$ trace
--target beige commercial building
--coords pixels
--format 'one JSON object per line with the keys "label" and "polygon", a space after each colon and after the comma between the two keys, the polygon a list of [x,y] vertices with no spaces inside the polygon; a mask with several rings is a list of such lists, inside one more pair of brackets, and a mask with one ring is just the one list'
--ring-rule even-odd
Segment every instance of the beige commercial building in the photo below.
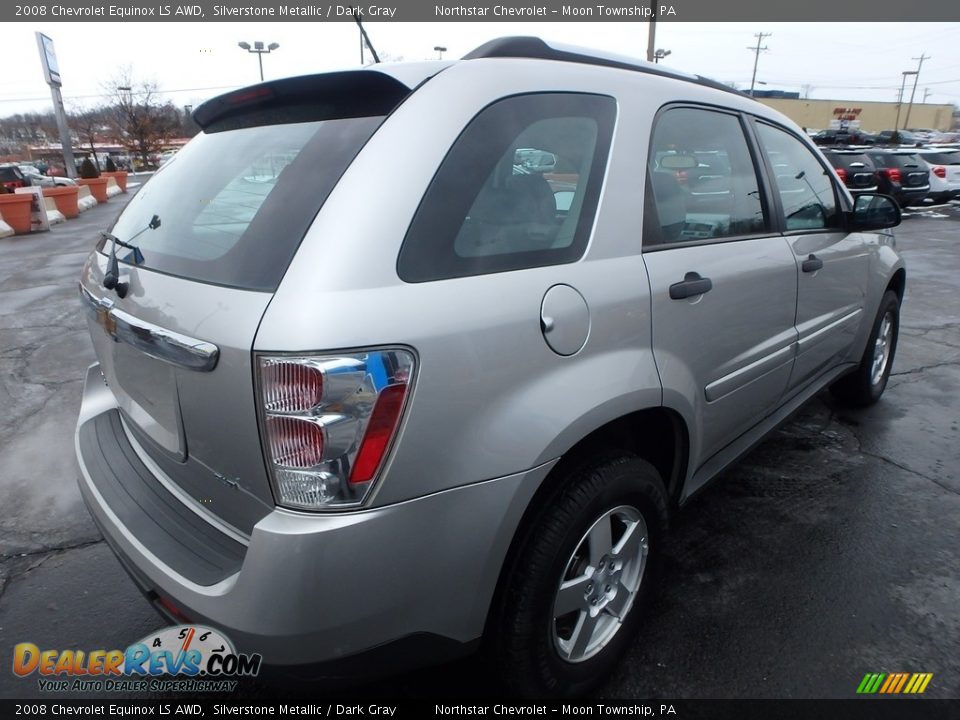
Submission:
{"label": "beige commercial building", "polygon": [[[863,130],[872,132],[894,129],[898,111],[898,102],[880,102],[836,100],[768,98],[756,98],[761,102],[783,113],[802,127],[810,129],[823,129],[831,127],[831,119],[858,120]],[[910,110],[909,128],[949,130],[953,122],[954,105],[948,104],[924,104],[915,102]],[[904,102],[900,108],[900,127],[905,126],[908,103]]]}

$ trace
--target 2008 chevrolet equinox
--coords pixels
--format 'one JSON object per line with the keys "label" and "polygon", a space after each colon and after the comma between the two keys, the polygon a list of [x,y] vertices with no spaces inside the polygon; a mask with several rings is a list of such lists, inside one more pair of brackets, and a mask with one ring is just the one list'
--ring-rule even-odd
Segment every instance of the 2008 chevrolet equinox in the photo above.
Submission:
{"label": "2008 chevrolet equinox", "polygon": [[609,672],[637,629],[670,513],[812,396],[829,385],[839,400],[864,407],[881,397],[893,362],[906,273],[888,229],[899,222],[899,209],[887,196],[850,194],[805,135],[781,114],[719,84],[647,64],[522,37],[485,44],[458,62],[400,64],[272,81],[212,99],[193,114],[202,131],[139,191],[88,259],[79,285],[98,359],[88,372],[76,436],[83,498],[136,583],[167,615],[222,627],[242,650],[260,652],[271,665],[311,665],[326,676],[387,658],[437,662],[486,644],[513,692],[542,696],[583,693]]}

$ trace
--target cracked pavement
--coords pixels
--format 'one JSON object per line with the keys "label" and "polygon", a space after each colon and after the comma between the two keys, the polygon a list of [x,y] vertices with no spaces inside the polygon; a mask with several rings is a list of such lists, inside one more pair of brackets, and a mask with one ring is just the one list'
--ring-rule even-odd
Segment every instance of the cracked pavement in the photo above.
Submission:
{"label": "cracked pavement", "polygon": [[[687,506],[676,519],[664,549],[664,571],[639,638],[600,694],[606,697],[698,698],[703,697],[851,697],[865,672],[933,672],[927,697],[960,697],[960,307],[960,205],[934,212],[911,211],[896,234],[908,265],[907,293],[893,373],[883,400],[871,409],[853,411],[836,406],[827,392],[816,398]],[[8,670],[13,644],[28,640],[46,648],[123,648],[164,624],[135,589],[89,519],[76,487],[73,436],[83,373],[94,358],[77,297],[78,271],[100,228],[105,228],[121,206],[118,198],[47,234],[0,240],[0,408],[0,621],[0,697],[38,697],[37,682],[17,680]],[[363,696],[481,696],[490,691],[489,678],[478,660],[472,659],[355,688]],[[277,693],[267,681],[242,682],[238,696],[259,697]],[[301,691],[317,697],[313,685],[283,689],[286,697]]]}

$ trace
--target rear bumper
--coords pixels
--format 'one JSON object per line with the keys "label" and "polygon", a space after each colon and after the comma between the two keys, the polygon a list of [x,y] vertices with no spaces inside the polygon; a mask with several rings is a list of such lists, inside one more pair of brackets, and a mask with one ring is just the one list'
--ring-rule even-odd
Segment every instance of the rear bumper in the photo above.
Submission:
{"label": "rear bumper", "polygon": [[924,198],[930,191],[930,185],[919,187],[913,187],[901,186],[894,194],[895,199],[897,199],[900,204],[916,202]]}
{"label": "rear bumper", "polygon": [[[112,427],[125,455],[136,468],[136,456],[120,423],[104,423],[103,415],[116,412],[112,394],[95,365],[88,370],[76,438],[81,493],[93,517],[126,569],[148,597],[193,621],[219,627],[241,651],[262,653],[265,663],[276,665],[320,664],[322,675],[336,675],[337,664],[367,652],[392,656],[384,647],[415,646],[419,661],[430,662],[459,647],[469,649],[481,635],[506,552],[528,502],[552,465],[383,507],[349,513],[307,514],[277,509],[260,520],[248,540],[217,527],[218,522],[199,506],[186,509],[206,525],[192,530],[180,523],[169,540],[160,533],[142,531],[151,518],[137,519],[136,508],[123,507],[104,480],[106,461],[122,486],[144,480],[127,477],[121,462],[105,454],[103,442],[81,442],[91,422],[100,424],[101,433]],[[216,574],[198,575],[188,566],[177,566],[165,542],[177,542],[203,559],[210,543],[239,543],[238,569],[219,580]]]}

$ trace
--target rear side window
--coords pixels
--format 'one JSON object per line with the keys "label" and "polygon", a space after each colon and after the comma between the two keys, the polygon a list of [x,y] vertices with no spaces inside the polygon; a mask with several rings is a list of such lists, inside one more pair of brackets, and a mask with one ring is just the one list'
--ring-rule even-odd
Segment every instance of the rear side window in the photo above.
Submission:
{"label": "rear side window", "polygon": [[654,130],[648,162],[644,241],[645,245],[736,237],[766,232],[768,226],[753,160],[738,116],[706,109],[679,107],[661,112]]}
{"label": "rear side window", "polygon": [[786,230],[813,230],[839,226],[840,220],[834,186],[829,172],[810,149],[796,137],[784,131],[762,123],[757,123],[757,133],[773,171],[775,185],[780,197]]}
{"label": "rear side window", "polygon": [[422,282],[573,262],[584,253],[596,211],[616,112],[614,99],[604,96],[576,94],[537,94],[511,97],[492,104],[475,117],[452,146],[428,188],[404,239],[397,265],[398,274],[405,282]]}

